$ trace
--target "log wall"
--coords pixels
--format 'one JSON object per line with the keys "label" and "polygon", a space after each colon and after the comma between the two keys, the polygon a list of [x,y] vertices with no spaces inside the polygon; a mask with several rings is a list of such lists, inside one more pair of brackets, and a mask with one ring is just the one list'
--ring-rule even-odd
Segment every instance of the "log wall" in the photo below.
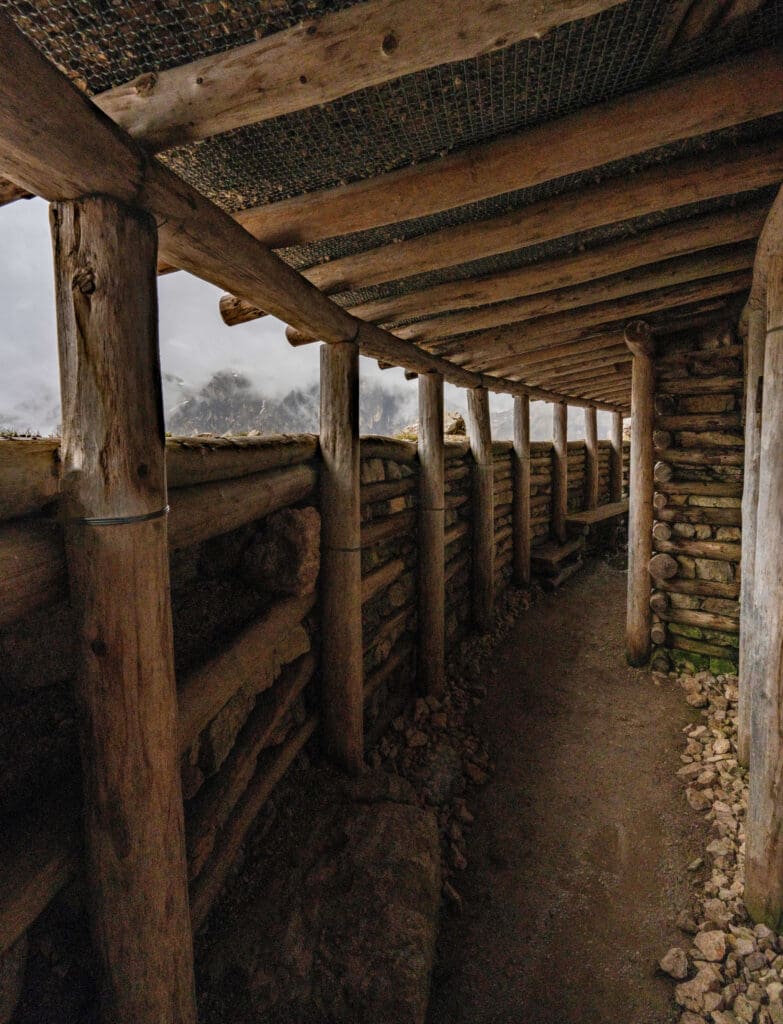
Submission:
{"label": "log wall", "polygon": [[685,332],[658,341],[655,362],[655,398],[654,549],[651,602],[653,610],[653,665],[663,670],[686,663],[715,672],[736,672],[738,652],[741,539],[741,505],[744,445],[742,420],[743,362],[741,343],[732,329]]}
{"label": "log wall", "polygon": [[[170,568],[191,911],[195,928],[200,928],[240,851],[249,826],[263,810],[275,786],[315,732],[318,717],[319,611],[317,596],[320,544],[318,439],[310,434],[292,437],[170,439],[166,450],[170,505]],[[71,689],[75,662],[73,621],[63,569],[61,527],[57,524],[58,448],[52,441],[4,440],[0,442],[0,517],[0,566],[10,567],[0,586],[0,844],[5,871],[0,879],[0,955],[30,938],[28,955],[41,971],[53,941],[65,960],[85,953],[78,887],[70,885],[79,875],[78,763]],[[363,437],[361,445],[362,624],[366,738],[371,747],[403,706],[416,696],[418,454],[415,442]],[[445,598],[447,638],[453,644],[470,626],[473,456],[464,436],[445,441]],[[512,451],[510,442],[494,442],[495,584],[498,594],[509,584],[512,568]],[[552,444],[531,444],[531,539],[534,547],[550,538]],[[601,442],[601,489],[608,495],[608,442]],[[583,442],[568,447],[575,477],[584,461]],[[49,973],[42,994],[59,982]],[[69,999],[64,984],[57,999]],[[572,507],[581,508],[575,488]]]}

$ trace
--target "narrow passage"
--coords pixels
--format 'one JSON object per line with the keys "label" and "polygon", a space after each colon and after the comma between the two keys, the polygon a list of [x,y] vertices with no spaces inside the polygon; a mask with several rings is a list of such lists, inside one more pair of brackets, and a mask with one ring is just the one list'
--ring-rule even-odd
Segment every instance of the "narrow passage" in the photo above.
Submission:
{"label": "narrow passage", "polygon": [[671,983],[655,975],[656,960],[683,936],[674,927],[678,912],[688,905],[687,865],[703,850],[703,825],[687,806],[675,774],[683,747],[681,728],[697,717],[689,711],[678,688],[655,685],[649,673],[628,668],[622,655],[626,573],[596,561],[554,595],[548,595],[523,616],[496,655],[496,677],[487,680],[488,694],[478,713],[478,729],[487,741],[497,770],[472,807],[476,818],[467,853],[469,865],[460,886],[466,902],[462,914],[450,911],[443,921],[429,1015],[431,1024],[664,1024],[680,1017],[673,1007]]}

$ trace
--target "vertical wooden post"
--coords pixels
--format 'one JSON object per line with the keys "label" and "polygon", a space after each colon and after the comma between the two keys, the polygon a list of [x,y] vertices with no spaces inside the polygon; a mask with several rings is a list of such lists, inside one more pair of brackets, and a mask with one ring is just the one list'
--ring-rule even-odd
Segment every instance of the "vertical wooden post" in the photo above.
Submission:
{"label": "vertical wooden post", "polygon": [[470,443],[474,460],[472,509],[473,515],[473,608],[475,625],[480,630],[485,631],[491,628],[494,615],[494,476],[488,393],[484,387],[468,390],[468,411]]}
{"label": "vertical wooden post", "polygon": [[322,345],[321,353],[321,389],[320,444],[323,463],[321,478],[321,507],[322,523],[320,593],[322,614],[322,687],[321,712],[324,752],[349,773],[358,774],[363,768],[363,671],[361,573],[359,403],[359,348],[353,341]]}
{"label": "vertical wooden post", "polygon": [[743,608],[743,627],[750,630],[750,639],[758,644],[754,654],[754,684],[751,694],[750,777],[746,837],[747,848],[744,902],[752,918],[777,930],[783,927],[783,805],[780,798],[783,777],[783,644],[783,461],[780,456],[783,449],[783,256],[770,257],[767,291],[767,327],[763,373],[763,414],[761,427],[756,538],[755,578],[750,622]]}
{"label": "vertical wooden post", "polygon": [[419,654],[418,668],[423,691],[428,694],[441,695],[445,686],[445,554],[444,531],[445,512],[444,491],[444,450],[443,377],[436,372],[419,375],[419,421],[418,444],[420,482],[419,493],[419,613],[418,620]]}
{"label": "vertical wooden post", "polygon": [[567,477],[567,405],[563,403],[554,403],[553,408],[553,461],[552,484],[552,530],[555,537],[560,543],[565,543],[567,534],[566,529],[567,499],[568,482]]}
{"label": "vertical wooden post", "polygon": [[597,428],[597,410],[593,407],[584,408],[586,439],[585,504],[585,509],[593,509],[598,506],[599,486],[599,458]]}
{"label": "vertical wooden post", "polygon": [[610,487],[610,501],[614,503],[622,501],[623,491],[623,420],[621,412],[612,412],[611,438]]}
{"label": "vertical wooden post", "polygon": [[515,395],[514,402],[513,460],[513,503],[512,514],[514,579],[517,585],[526,586],[530,584],[531,574],[530,497],[530,428],[529,395]]}
{"label": "vertical wooden post", "polygon": [[651,623],[649,562],[652,556],[653,494],[654,344],[649,326],[644,321],[636,321],[627,325],[625,332],[626,343],[633,355],[631,405],[631,441],[627,611],[626,632],[626,658],[632,666],[643,666],[649,660],[651,643],[650,634]]}
{"label": "vertical wooden post", "polygon": [[745,356],[745,441],[742,510],[742,543],[739,654],[738,760],[744,766],[748,767],[750,754],[751,709],[758,686],[758,666],[756,658],[760,638],[755,635],[756,618],[753,612],[757,516],[761,431],[762,395],[767,318],[765,307],[752,306],[748,307],[747,334]]}
{"label": "vertical wooden post", "polygon": [[62,475],[71,597],[78,619],[77,699],[83,772],[86,866],[94,949],[98,967],[102,1020],[109,1024],[128,1020],[140,1024],[192,1024],[196,1017],[179,765],[167,545],[165,448],[158,351],[156,276],[157,236],[153,218],[102,196],[55,204],[51,207],[62,401]]}

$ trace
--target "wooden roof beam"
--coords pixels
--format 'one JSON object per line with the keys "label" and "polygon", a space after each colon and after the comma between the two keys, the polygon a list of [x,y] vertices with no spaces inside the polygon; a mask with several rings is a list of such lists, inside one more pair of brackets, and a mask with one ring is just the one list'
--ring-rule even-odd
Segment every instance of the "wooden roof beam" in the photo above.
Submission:
{"label": "wooden roof beam", "polygon": [[333,189],[311,192],[291,199],[240,212],[236,216],[249,231],[272,247],[296,245],[421,217],[594,168],[678,141],[779,113],[783,108],[783,55],[778,48],[767,48],[679,77],[487,143],[464,148],[442,158]]}
{"label": "wooden roof beam", "polygon": [[[567,256],[551,258],[499,273],[441,284],[430,288],[375,300],[351,307],[352,314],[370,322],[389,324],[411,316],[426,316],[450,312],[449,321],[457,328],[445,333],[444,318],[440,318],[433,329],[437,338],[452,335],[475,328],[461,326],[463,322],[471,325],[490,315],[492,311],[477,311],[476,307],[512,300],[519,300],[521,309],[535,316],[547,300],[530,297],[594,282],[601,278],[719,246],[754,241],[759,238],[770,204],[755,202],[749,206],[708,213],[650,229]],[[398,336],[418,340],[426,336],[427,321],[398,328]],[[456,315],[454,311],[470,309],[470,313]]]}
{"label": "wooden roof beam", "polygon": [[89,100],[20,33],[7,16],[0,16],[0,48],[4,58],[0,65],[0,170],[27,190],[53,201],[100,193],[148,211],[157,219],[160,252],[167,260],[205,280],[243,296],[305,333],[329,342],[356,341],[364,353],[418,372],[437,371],[454,384],[525,394],[525,390],[495,377],[483,378],[355,318],[336,305],[241,227],[237,222],[148,154]]}

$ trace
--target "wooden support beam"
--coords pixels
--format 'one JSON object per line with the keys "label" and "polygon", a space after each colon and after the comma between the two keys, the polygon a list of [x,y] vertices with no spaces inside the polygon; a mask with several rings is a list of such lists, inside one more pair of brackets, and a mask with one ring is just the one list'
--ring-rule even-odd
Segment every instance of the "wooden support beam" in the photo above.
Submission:
{"label": "wooden support beam", "polygon": [[584,171],[662,146],[777,113],[783,108],[783,56],[774,48],[759,50],[542,124],[519,133],[459,150],[443,158],[337,188],[315,192],[237,214],[242,224],[273,248],[296,245],[416,218]]}
{"label": "wooden support beam", "polygon": [[598,333],[605,333],[610,326],[630,317],[668,311],[692,303],[749,289],[752,276],[748,270],[733,273],[626,298],[582,308],[577,312],[567,312],[539,318],[519,324],[512,324],[451,340],[438,346],[438,354],[452,356],[465,353],[468,357],[460,364],[481,370],[496,369],[496,354],[516,355],[551,346],[557,341],[565,342]]}
{"label": "wooden support beam", "polygon": [[568,489],[567,428],[568,405],[564,402],[553,404],[552,499],[551,524],[553,533],[558,542],[564,544],[567,538],[566,522]]}
{"label": "wooden support beam", "polygon": [[[648,168],[635,174],[631,191],[624,178],[616,178],[522,207],[517,211],[483,221],[473,221],[339,258],[302,270],[304,276],[328,294],[377,284],[539,244],[566,236],[696,202],[744,192],[783,181],[783,139],[771,138],[739,147],[734,146]],[[229,295],[220,301],[221,315],[228,326],[256,319],[261,312]]]}
{"label": "wooden support beam", "polygon": [[439,374],[421,374],[418,385],[419,411],[418,452],[419,456],[419,532],[420,544],[418,553],[419,605],[418,626],[419,648],[418,669],[423,693],[440,696],[445,688],[445,544],[443,380]]}
{"label": "wooden support beam", "polygon": [[[752,268],[754,246],[740,245],[758,239],[768,212],[768,203],[754,202],[747,206],[690,217],[565,256],[539,261],[515,269],[482,277],[447,282],[427,288],[372,300],[350,307],[353,315],[370,322],[390,324],[409,317],[449,313],[428,330],[427,322],[397,329],[397,336],[419,341],[449,337],[495,325],[516,322],[690,282],[711,275],[710,260],[702,251],[724,246],[740,246],[735,252],[711,254],[717,274]],[[666,262],[679,257],[692,257],[684,261],[682,270],[676,265],[667,272]],[[475,308],[502,303],[497,309],[484,310]],[[628,278],[620,272],[638,271]],[[694,259],[692,254],[701,252],[701,259]]]}
{"label": "wooden support beam", "polygon": [[612,417],[610,442],[611,440],[610,485],[610,502],[615,503],[621,501],[623,496],[623,418],[621,412],[613,412]]}
{"label": "wooden support beam", "polygon": [[474,460],[472,496],[473,576],[472,590],[474,623],[479,631],[488,631],[492,626],[494,614],[494,473],[488,391],[484,389],[468,390],[468,430],[472,455]]}
{"label": "wooden support beam", "polygon": [[530,492],[530,423],[529,400],[527,396],[516,396],[514,400],[513,439],[513,503],[512,512],[513,534],[513,570],[515,583],[520,586],[529,586],[531,577]]}
{"label": "wooden support beam", "polygon": [[[747,849],[744,902],[752,918],[775,929],[783,925],[783,807],[779,798],[783,769],[783,733],[781,729],[781,709],[783,705],[783,532],[783,462],[779,456],[783,446],[783,255],[775,254],[769,259],[767,287],[767,327],[763,372],[763,413],[761,426],[753,602],[749,613],[743,607],[741,629],[749,632],[748,642],[756,644],[751,691],[750,780],[746,834]],[[778,237],[779,252],[783,253],[783,234]]]}
{"label": "wooden support beam", "polygon": [[476,58],[526,39],[538,39],[560,24],[592,16],[618,4],[620,0],[563,0],[546,4],[531,0],[481,0],[467,7],[458,0],[442,0],[436,5],[423,5],[415,0],[371,0],[360,5],[302,21],[298,25],[244,45],[151,75],[146,75],[96,96],[95,103],[117,123],[155,152],[333,101],[361,89],[370,88],[437,65]]}
{"label": "wooden support beam", "polygon": [[321,350],[321,407],[320,440],[322,460],[321,481],[321,570],[320,574],[322,633],[321,678],[322,682],[321,715],[324,750],[326,755],[351,774],[360,774],[364,763],[363,722],[363,678],[361,568],[359,407],[359,350],[356,344],[347,342],[337,345],[324,345]]}
{"label": "wooden support beam", "polygon": [[82,756],[85,842],[90,913],[103,1022],[196,1022],[196,1015],[180,779],[168,566],[164,432],[157,338],[156,233],[152,218],[108,198],[95,197],[53,205],[52,218],[63,414],[62,475],[70,592],[78,620],[77,695]]}
{"label": "wooden support beam", "polygon": [[626,657],[631,666],[645,665],[650,655],[650,628],[651,624],[649,564],[652,556],[653,492],[653,447],[652,438],[654,419],[653,399],[654,395],[654,345],[649,327],[644,321],[635,321],[626,327],[626,340],[633,357],[631,401],[631,451],[629,501],[628,586],[626,632]]}
{"label": "wooden support beam", "polygon": [[597,430],[597,414],[595,408],[584,409],[585,425],[586,447],[585,478],[585,510],[595,509],[598,505],[599,479],[599,456]]}

